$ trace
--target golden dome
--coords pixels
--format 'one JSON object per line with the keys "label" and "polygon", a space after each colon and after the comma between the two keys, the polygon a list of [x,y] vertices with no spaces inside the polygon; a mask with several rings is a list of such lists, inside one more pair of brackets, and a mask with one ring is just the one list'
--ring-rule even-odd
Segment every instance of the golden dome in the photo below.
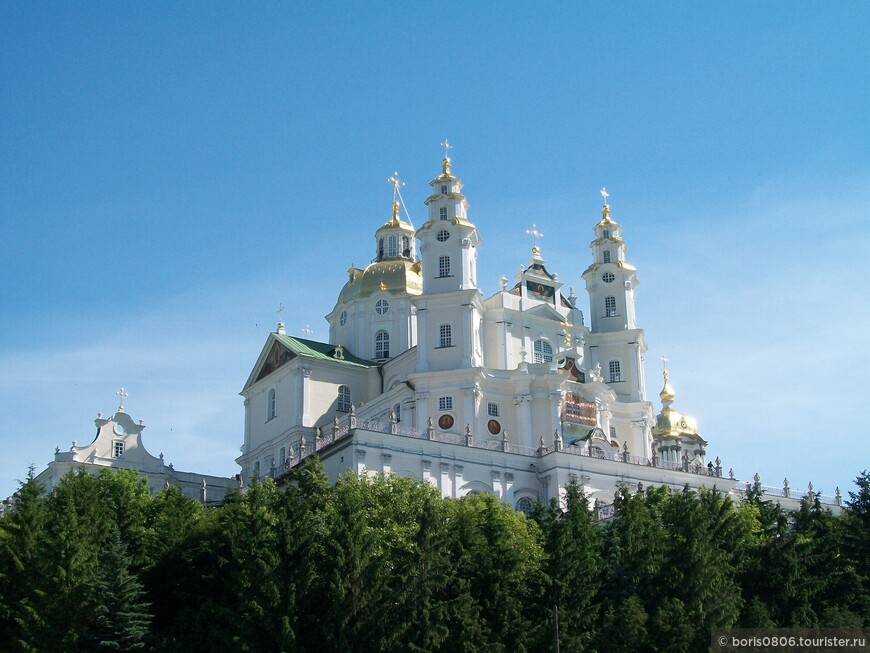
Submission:
{"label": "golden dome", "polygon": [[349,270],[350,279],[341,291],[339,297],[339,302],[344,303],[356,297],[367,297],[378,291],[385,291],[391,294],[401,294],[418,295],[422,293],[422,278],[420,273],[421,267],[419,262],[413,262],[403,259],[391,259],[372,263],[365,270],[353,269]]}

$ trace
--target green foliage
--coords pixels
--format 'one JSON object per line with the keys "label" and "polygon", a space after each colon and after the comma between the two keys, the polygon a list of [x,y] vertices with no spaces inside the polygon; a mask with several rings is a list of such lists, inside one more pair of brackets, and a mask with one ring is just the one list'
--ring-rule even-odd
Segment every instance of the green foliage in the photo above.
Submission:
{"label": "green foliage", "polygon": [[553,608],[558,605],[560,650],[564,653],[705,651],[712,626],[870,626],[870,474],[863,472],[842,516],[833,515],[809,497],[796,513],[786,513],[753,487],[739,505],[717,492],[652,488],[643,493],[619,489],[614,519],[594,525],[588,503],[577,484],[569,484],[562,501],[538,507],[532,520],[489,494],[444,501],[430,485],[405,479],[347,476],[331,487],[319,461],[312,456],[280,490],[270,478],[229,495],[222,507],[208,508],[171,487],[153,496],[133,472],[71,473],[46,497],[31,473],[18,491],[14,509],[0,521],[0,650],[62,652],[126,650],[197,653],[211,651],[342,652],[486,653],[553,650]]}

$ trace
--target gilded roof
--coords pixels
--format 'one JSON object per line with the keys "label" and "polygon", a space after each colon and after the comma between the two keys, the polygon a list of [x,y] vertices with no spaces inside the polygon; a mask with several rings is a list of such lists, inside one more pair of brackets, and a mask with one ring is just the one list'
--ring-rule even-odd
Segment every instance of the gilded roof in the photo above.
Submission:
{"label": "gilded roof", "polygon": [[366,297],[380,291],[384,291],[393,294],[403,294],[418,295],[422,293],[421,263],[401,259],[390,259],[372,263],[364,271],[353,267],[349,271],[350,278],[341,291],[339,297],[339,302],[345,302],[358,297]]}

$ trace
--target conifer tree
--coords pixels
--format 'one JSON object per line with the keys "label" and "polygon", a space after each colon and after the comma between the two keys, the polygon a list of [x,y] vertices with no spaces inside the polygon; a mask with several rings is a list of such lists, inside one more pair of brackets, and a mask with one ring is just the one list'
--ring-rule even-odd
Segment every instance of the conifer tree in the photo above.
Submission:
{"label": "conifer tree", "polygon": [[81,635],[79,650],[95,653],[113,651],[123,652],[142,650],[145,646],[151,616],[148,603],[143,600],[144,591],[141,584],[130,568],[131,562],[117,528],[113,528],[107,543],[100,556],[100,571],[92,587],[89,607],[92,615],[90,622]]}

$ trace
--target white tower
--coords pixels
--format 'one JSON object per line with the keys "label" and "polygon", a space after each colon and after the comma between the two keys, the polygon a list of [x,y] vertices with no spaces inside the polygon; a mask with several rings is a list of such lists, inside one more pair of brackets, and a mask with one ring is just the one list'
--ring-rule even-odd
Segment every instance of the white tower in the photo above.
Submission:
{"label": "white tower", "polygon": [[635,306],[635,289],[638,284],[635,267],[626,260],[626,249],[624,240],[620,237],[620,225],[612,219],[606,191],[602,189],[605,202],[602,208],[602,218],[594,228],[595,238],[590,245],[593,255],[593,262],[582,274],[589,296],[591,316],[591,332],[597,335],[597,362],[601,367],[603,380],[612,386],[620,401],[642,401],[645,397],[645,389],[642,359],[646,346],[642,329],[637,328]]}
{"label": "white tower", "polygon": [[476,226],[467,220],[468,202],[461,192],[462,182],[452,174],[450,157],[445,156],[442,165],[442,174],[430,182],[434,192],[425,202],[428,207],[428,220],[416,233],[421,253],[423,284],[423,294],[411,299],[417,310],[418,344],[417,372],[476,367],[483,365],[480,339],[480,325],[483,309],[480,293],[476,285],[476,269],[477,249],[480,239]]}

